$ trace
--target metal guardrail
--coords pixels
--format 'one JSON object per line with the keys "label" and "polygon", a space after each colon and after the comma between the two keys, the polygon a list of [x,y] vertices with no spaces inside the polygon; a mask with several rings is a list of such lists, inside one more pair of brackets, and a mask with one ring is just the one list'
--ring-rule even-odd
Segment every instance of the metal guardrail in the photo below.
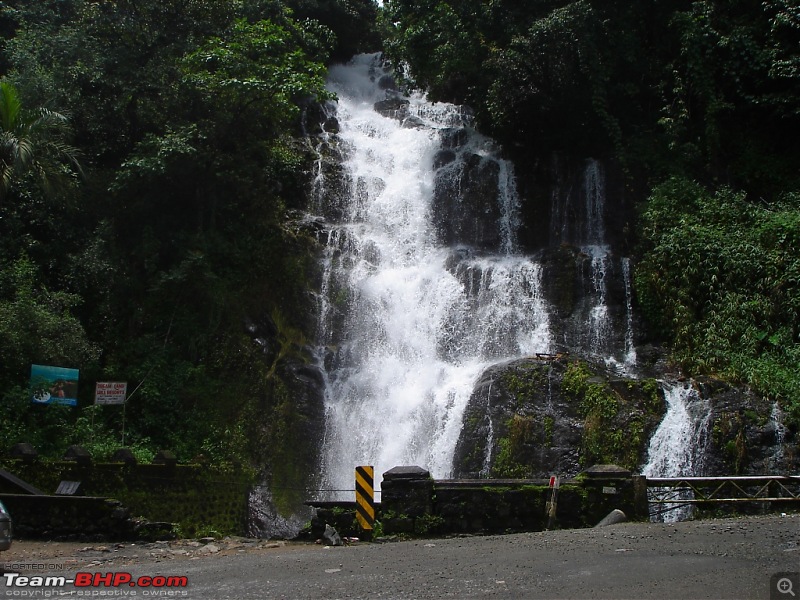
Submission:
{"label": "metal guardrail", "polygon": [[[650,502],[657,504],[672,504],[678,502],[682,504],[757,502],[800,502],[800,476],[732,476],[730,477],[679,477],[647,478],[647,485],[650,490]],[[676,498],[679,493],[682,497]]]}

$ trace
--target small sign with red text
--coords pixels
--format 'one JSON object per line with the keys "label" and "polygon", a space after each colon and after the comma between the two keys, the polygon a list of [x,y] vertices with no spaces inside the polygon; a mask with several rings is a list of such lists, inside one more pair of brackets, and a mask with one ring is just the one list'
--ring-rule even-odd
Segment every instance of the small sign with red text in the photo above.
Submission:
{"label": "small sign with red text", "polygon": [[97,382],[95,393],[95,404],[100,405],[111,405],[124,404],[126,400],[127,386],[127,382]]}

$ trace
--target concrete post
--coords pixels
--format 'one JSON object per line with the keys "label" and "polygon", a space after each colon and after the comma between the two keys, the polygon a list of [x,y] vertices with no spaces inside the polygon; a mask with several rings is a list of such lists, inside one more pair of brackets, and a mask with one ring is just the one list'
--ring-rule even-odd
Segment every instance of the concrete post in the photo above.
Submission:
{"label": "concrete post", "polygon": [[639,520],[646,519],[649,515],[646,492],[646,482],[642,493],[642,477],[632,475],[630,471],[615,465],[596,465],[583,472],[583,483],[586,490],[586,500],[584,508],[584,518],[585,524],[591,526],[596,524],[612,511],[616,509],[623,511],[631,520]]}
{"label": "concrete post", "polygon": [[425,515],[430,515],[433,511],[433,496],[434,482],[429,471],[417,466],[398,466],[384,473],[381,488],[381,521],[385,534],[414,532],[416,519]]}

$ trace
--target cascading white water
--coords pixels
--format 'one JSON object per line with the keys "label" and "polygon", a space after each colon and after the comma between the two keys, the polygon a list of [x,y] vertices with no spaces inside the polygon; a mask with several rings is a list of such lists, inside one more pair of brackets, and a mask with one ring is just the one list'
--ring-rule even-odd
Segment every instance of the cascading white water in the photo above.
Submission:
{"label": "cascading white water", "polygon": [[[492,452],[494,444],[494,432],[493,419],[489,418],[488,420],[488,428],[483,465],[480,473],[481,477],[489,478],[491,472],[492,458]],[[486,414],[490,415],[490,410],[491,394],[493,382],[490,382],[487,393],[486,410]]]}
{"label": "cascading white water", "polygon": [[540,291],[541,267],[529,258],[513,254],[517,199],[511,165],[492,155],[484,139],[469,130],[466,145],[474,154],[499,162],[497,198],[499,252],[478,257],[469,247],[447,248],[440,243],[431,217],[435,175],[434,156],[441,147],[441,133],[464,121],[459,107],[427,103],[423,97],[410,97],[409,114],[415,115],[414,127],[403,127],[399,120],[382,116],[372,106],[386,95],[378,84],[382,73],[375,56],[361,56],[351,64],[330,70],[329,86],[338,96],[336,112],[350,185],[341,222],[329,226],[320,304],[320,344],[328,347],[326,425],[323,471],[327,489],[351,489],[355,465],[374,464],[377,475],[397,465],[418,465],[429,469],[435,477],[449,477],[464,410],[478,376],[493,362],[550,350],[548,311]]}
{"label": "cascading white water", "polygon": [[769,458],[767,463],[770,470],[775,473],[784,460],[784,445],[786,429],[783,421],[784,417],[783,412],[776,400],[773,404],[770,416],[770,423],[775,433],[774,444],[775,449],[773,453]]}
{"label": "cascading white water", "polygon": [[[633,336],[633,289],[631,277],[630,259],[626,257],[615,258],[606,239],[605,217],[606,203],[606,178],[604,169],[598,161],[591,159],[586,162],[583,174],[583,227],[577,232],[582,252],[589,257],[593,302],[586,321],[586,350],[604,362],[608,368],[626,376],[636,376],[636,353]],[[608,295],[609,282],[619,271],[622,275],[625,295],[625,323],[615,322],[611,314]],[[614,331],[625,327],[624,348],[620,347]],[[565,219],[567,212],[565,208],[559,208],[560,219]],[[559,228],[563,232],[569,228],[563,223]]]}
{"label": "cascading white water", "polygon": [[[662,382],[667,408],[665,416],[650,440],[647,463],[642,469],[642,474],[648,477],[685,477],[702,475],[703,459],[707,442],[708,430],[711,414],[711,406],[707,400],[702,399],[691,383],[679,383],[673,384]],[[675,497],[676,504],[666,504],[662,514],[656,519],[671,522],[684,519],[691,514],[690,507],[680,506],[680,499],[685,496]]]}
{"label": "cascading white water", "polygon": [[607,280],[610,258],[610,247],[606,244],[604,218],[606,191],[604,171],[596,160],[589,160],[584,171],[585,220],[584,245],[581,250],[591,258],[591,278],[595,300],[591,311],[588,325],[590,334],[589,347],[596,354],[604,357],[611,355],[608,342],[612,325],[609,318],[609,309],[607,301]]}
{"label": "cascading white water", "polygon": [[624,257],[621,261],[622,266],[625,291],[626,319],[625,340],[625,353],[623,365],[623,371],[627,374],[631,373],[636,364],[637,358],[636,348],[634,342],[633,307],[633,296],[630,258]]}
{"label": "cascading white water", "polygon": [[607,284],[606,279],[608,270],[609,250],[608,246],[593,245],[582,248],[584,252],[591,257],[591,278],[595,301],[594,305],[591,310],[589,322],[590,342],[589,347],[591,351],[601,356],[609,355],[607,342],[611,329],[611,324],[609,318],[609,310],[607,302]]}

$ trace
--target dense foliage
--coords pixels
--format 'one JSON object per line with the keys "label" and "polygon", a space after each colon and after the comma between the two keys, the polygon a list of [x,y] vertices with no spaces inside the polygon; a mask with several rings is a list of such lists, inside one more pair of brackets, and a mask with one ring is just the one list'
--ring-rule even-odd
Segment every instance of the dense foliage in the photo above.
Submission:
{"label": "dense foliage", "polygon": [[792,1],[744,2],[737,0],[709,0],[690,3],[544,0],[524,3],[472,0],[389,0],[384,17],[387,52],[398,64],[404,64],[413,83],[427,89],[432,99],[469,103],[476,111],[481,125],[505,142],[583,154],[611,149],[628,165],[661,176],[676,169],[686,170],[691,176],[762,188],[770,193],[788,182],[797,183],[796,150],[790,141],[798,129],[797,108],[800,97],[797,38],[800,33],[800,17]]}
{"label": "dense foliage", "polygon": [[551,152],[613,159],[623,166],[631,190],[640,198],[643,219],[636,232],[639,240],[638,293],[655,335],[672,347],[674,360],[689,373],[709,373],[748,383],[792,412],[795,423],[800,422],[800,380],[796,372],[800,334],[798,327],[797,231],[800,224],[800,149],[795,142],[800,132],[800,10],[793,0],[718,0],[647,2],[541,0],[523,3],[500,0],[388,0],[383,21],[388,55],[404,67],[409,83],[427,89],[431,98],[471,104],[482,127],[500,139],[517,157],[529,163]]}
{"label": "dense foliage", "polygon": [[793,193],[771,203],[749,201],[744,193],[726,188],[712,194],[697,184],[683,179],[673,179],[657,187],[650,199],[642,223],[646,251],[638,271],[640,298],[653,326],[674,345],[674,358],[686,371],[718,374],[735,381],[746,381],[760,392],[794,411],[794,419],[800,418],[800,372],[800,266],[800,199]]}
{"label": "dense foliage", "polygon": [[[472,104],[479,124],[522,158],[548,151],[616,159],[641,197],[640,256],[637,272],[639,299],[657,336],[671,345],[676,362],[689,372],[715,373],[751,384],[800,416],[799,349],[800,145],[800,14],[794,0],[623,2],[619,0],[387,0],[382,11],[370,0],[10,0],[0,3],[0,355],[0,449],[22,440],[55,457],[71,443],[90,445],[100,458],[114,450],[121,435],[121,409],[91,406],[94,380],[129,381],[126,439],[143,457],[169,447],[183,460],[201,453],[216,462],[270,456],[270,445],[287,447],[298,417],[277,363],[300,356],[308,311],[306,289],[314,268],[306,240],[288,225],[288,209],[303,207],[307,158],[300,137],[303,113],[311,103],[327,97],[323,79],[327,63],[384,44],[388,56],[432,98]],[[78,408],[31,406],[26,388],[31,363],[81,368]],[[266,325],[272,343],[260,348],[244,325],[250,318]]]}
{"label": "dense foliage", "polygon": [[[29,441],[44,455],[60,456],[69,444],[84,444],[101,460],[122,443],[122,408],[92,406],[95,381],[128,381],[125,442],[144,458],[165,447],[185,460],[201,454],[212,461],[263,461],[270,445],[287,428],[281,412],[285,400],[275,363],[299,351],[308,310],[306,288],[312,262],[307,242],[287,225],[287,209],[302,206],[307,156],[301,141],[303,111],[308,104],[328,97],[323,80],[330,57],[373,43],[376,6],[369,0],[234,0],[116,0],[14,0],[0,3],[3,56],[0,89],[0,382],[0,446],[5,452],[14,442]],[[78,408],[31,405],[27,388],[31,363],[81,369]],[[276,348],[255,344],[245,323],[264,322]]]}

